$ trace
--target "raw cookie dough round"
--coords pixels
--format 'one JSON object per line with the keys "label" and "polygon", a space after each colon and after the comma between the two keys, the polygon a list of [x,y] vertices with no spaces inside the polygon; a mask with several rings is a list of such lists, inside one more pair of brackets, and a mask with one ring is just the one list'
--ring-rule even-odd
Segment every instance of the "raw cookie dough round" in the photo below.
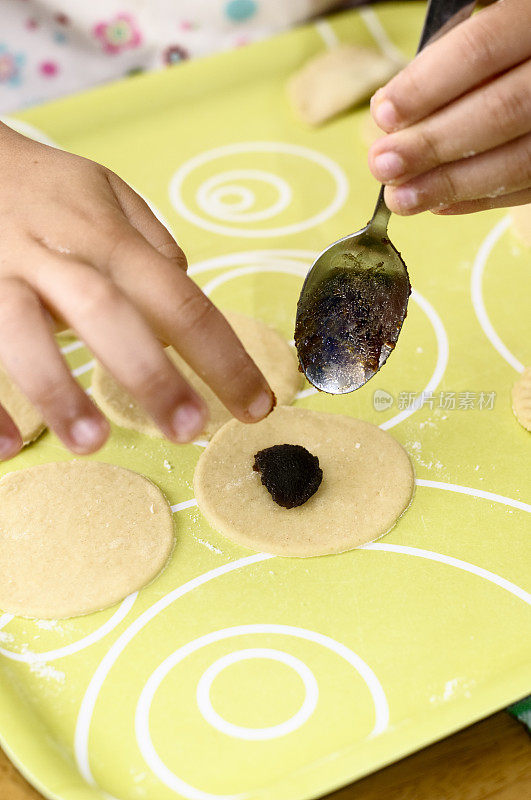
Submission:
{"label": "raw cookie dough round", "polygon": [[46,426],[45,422],[40,414],[2,368],[0,366],[0,404],[7,412],[19,430],[24,444],[28,444],[35,440],[44,430]]}
{"label": "raw cookie dough round", "polygon": [[512,409],[518,421],[526,430],[531,431],[531,367],[527,367],[523,372],[520,377],[515,383],[512,389]]}
{"label": "raw cookie dough round", "polygon": [[[291,403],[301,386],[302,379],[295,352],[277,331],[258,320],[233,312],[228,312],[226,318],[246,349],[266,378],[274,392],[279,405]],[[136,403],[131,397],[99,363],[94,370],[92,382],[93,396],[104,413],[116,424],[151,436],[162,437],[162,433],[141,406]],[[172,348],[168,348],[167,352],[185,378],[205,400],[209,414],[208,421],[203,433],[207,437],[212,436],[223,424],[231,419],[231,414],[212,391],[180,357]]]}
{"label": "raw cookie dough round", "polygon": [[16,615],[41,618],[64,618],[86,614],[111,606],[148,583],[160,572],[171,554],[174,539],[172,512],[161,491],[146,478],[123,468],[101,462],[74,461],[44,464],[5,475],[0,482],[0,609]]}
{"label": "raw cookie dough round", "polygon": [[[343,552],[378,538],[390,530],[411,501],[414,487],[414,473],[408,455],[398,442],[375,425],[354,418],[280,406],[261,422],[247,426],[236,420],[230,421],[217,433],[199,459],[194,476],[195,495],[200,509],[213,527],[235,542],[256,550],[286,556],[304,557]],[[290,509],[282,508],[275,503],[252,467],[255,453],[272,445],[285,443],[301,445],[318,458],[323,472],[322,482],[316,493],[303,505]]]}

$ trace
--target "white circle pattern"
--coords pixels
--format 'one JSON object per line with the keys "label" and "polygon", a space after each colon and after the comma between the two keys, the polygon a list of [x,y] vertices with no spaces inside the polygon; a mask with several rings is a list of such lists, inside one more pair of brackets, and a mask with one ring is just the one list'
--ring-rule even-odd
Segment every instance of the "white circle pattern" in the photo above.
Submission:
{"label": "white circle pattern", "polygon": [[[139,592],[135,592],[122,601],[115,612],[108,620],[85,637],[58,648],[41,652],[26,650],[22,652],[14,652],[0,646],[0,654],[11,660],[31,664],[53,661],[68,656],[85,649],[103,638],[117,627],[128,614],[136,600]],[[4,615],[0,620],[0,629],[6,625],[13,619],[13,615]]]}
{"label": "white circle pattern", "polygon": [[471,299],[478,320],[484,332],[491,343],[501,356],[518,372],[524,372],[524,365],[509,350],[495,330],[490,320],[484,303],[482,285],[484,271],[490,255],[498,241],[511,225],[511,218],[508,214],[494,226],[483,241],[476,255],[471,274]]}
{"label": "white circle pattern", "polygon": [[375,721],[370,736],[375,736],[383,732],[387,727],[389,719],[389,710],[385,693],[376,675],[361,657],[341,643],[323,634],[299,627],[277,624],[248,624],[221,629],[202,636],[182,646],[157,667],[148,679],[140,695],[135,716],[135,733],[139,747],[145,761],[159,780],[171,790],[190,800],[232,800],[243,795],[218,795],[203,791],[187,783],[166,766],[158,754],[151,738],[149,720],[151,705],[155,694],[162,680],[173,667],[189,655],[212,643],[238,636],[252,634],[277,634],[294,637],[316,643],[337,654],[354,668],[365,683],[372,697],[375,711]]}
{"label": "white circle pattern", "polygon": [[[244,650],[234,651],[220,658],[208,667],[199,680],[197,688],[197,701],[198,707],[205,720],[219,731],[235,738],[251,741],[270,740],[292,733],[304,724],[312,715],[316,707],[319,694],[318,685],[314,675],[306,664],[291,654],[269,648],[250,648]],[[292,668],[302,680],[305,690],[305,698],[299,710],[289,719],[276,725],[259,728],[244,727],[227,721],[213,708],[210,696],[210,692],[213,681],[226,667],[244,660],[267,659],[282,663]]]}
{"label": "white circle pattern", "polygon": [[[90,766],[89,735],[94,710],[102,687],[110,671],[131,640],[156,616],[181,597],[214,579],[241,568],[272,559],[271,555],[260,553],[215,568],[174,589],[141,614],[120,636],[111,646],[97,668],[89,683],[81,704],[76,725],[75,738],[75,756],[80,773],[90,785],[97,785]],[[518,586],[496,574],[472,564],[446,555],[416,548],[380,543],[366,544],[362,549],[404,554],[448,565],[478,576],[518,597],[526,602],[531,603],[531,596]],[[185,783],[185,797],[195,800],[218,800],[219,796],[203,792]],[[373,729],[371,736],[382,733],[387,725],[388,709],[386,714],[380,714],[380,718]],[[197,649],[197,643],[208,637],[209,641],[217,641],[220,632],[214,632],[189,643],[183,647]],[[170,781],[180,781],[162,762],[162,768]],[[314,633],[313,637],[321,637],[334,643],[329,637]],[[352,652],[339,642],[335,642],[338,648]],[[384,708],[388,708],[385,694],[379,683],[385,704]],[[263,629],[270,626],[261,626],[261,632],[271,632]],[[146,729],[142,726],[140,732],[141,737]],[[227,800],[227,796],[221,796],[223,800]]]}

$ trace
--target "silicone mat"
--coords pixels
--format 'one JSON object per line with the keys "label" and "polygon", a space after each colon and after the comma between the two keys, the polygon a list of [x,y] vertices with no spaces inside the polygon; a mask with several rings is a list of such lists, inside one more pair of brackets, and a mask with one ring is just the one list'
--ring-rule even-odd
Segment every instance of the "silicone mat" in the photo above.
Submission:
{"label": "silicone mat", "polygon": [[[176,548],[171,564],[158,580],[114,609],[84,618],[50,623],[1,616],[0,729],[2,746],[46,796],[63,800],[214,799],[235,797],[293,800],[317,797],[525,695],[531,686],[529,503],[529,438],[511,412],[510,387],[531,356],[529,329],[529,251],[514,237],[506,211],[460,218],[392,218],[390,234],[409,266],[414,291],[399,345],[381,373],[355,394],[334,398],[302,390],[297,406],[362,417],[390,431],[412,456],[418,480],[413,504],[391,533],[378,542],[344,555],[305,560],[274,558],[234,546],[205,524],[192,496],[192,475],[202,444],[180,447],[115,428],[108,445],[94,458],[129,467],[157,482],[175,507]],[[313,131],[295,121],[285,100],[285,82],[294,69],[336,39],[413,54],[424,6],[398,3],[362,13],[350,12],[235,52],[134,79],[20,114],[13,126],[109,165],[149,199],[184,246],[195,278],[221,308],[242,310],[274,325],[290,340],[300,283],[317,250],[369,219],[378,189],[366,166],[367,107]],[[51,433],[0,469],[4,472],[71,456]],[[91,356],[79,343],[71,342],[64,350],[83,386],[90,383]]]}

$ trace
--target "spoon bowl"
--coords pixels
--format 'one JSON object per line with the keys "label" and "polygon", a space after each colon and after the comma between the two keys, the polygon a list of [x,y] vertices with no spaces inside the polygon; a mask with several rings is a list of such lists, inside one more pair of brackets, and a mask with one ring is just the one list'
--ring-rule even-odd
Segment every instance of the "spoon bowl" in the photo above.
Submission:
{"label": "spoon bowl", "polygon": [[383,365],[394,348],[407,312],[407,304],[411,289],[407,269],[399,253],[387,237],[387,223],[389,212],[384,202],[382,188],[374,216],[368,225],[356,233],[334,242],[318,256],[304,282],[297,308],[295,342],[301,367],[308,380],[319,390],[332,394],[348,393],[363,386]]}

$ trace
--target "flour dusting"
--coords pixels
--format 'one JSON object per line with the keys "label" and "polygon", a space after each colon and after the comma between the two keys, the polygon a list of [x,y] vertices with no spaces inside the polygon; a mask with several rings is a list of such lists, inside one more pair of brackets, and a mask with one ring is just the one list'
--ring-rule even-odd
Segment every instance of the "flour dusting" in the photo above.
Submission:
{"label": "flour dusting", "polygon": [[35,620],[35,625],[40,629],[56,631],[61,631],[61,627],[58,620],[54,619],[44,620]]}
{"label": "flour dusting", "polygon": [[471,691],[475,685],[475,681],[462,677],[457,677],[446,682],[443,690],[441,694],[434,694],[429,698],[429,702],[435,705],[438,705],[460,697],[471,698]]}
{"label": "flour dusting", "polygon": [[53,680],[59,683],[64,683],[66,677],[65,673],[61,671],[41,660],[37,659],[36,661],[32,662],[28,665],[31,672],[41,678],[47,680]]}
{"label": "flour dusting", "polygon": [[213,552],[223,555],[223,551],[209,542],[199,537],[195,536],[193,538],[199,543],[203,545]]}

